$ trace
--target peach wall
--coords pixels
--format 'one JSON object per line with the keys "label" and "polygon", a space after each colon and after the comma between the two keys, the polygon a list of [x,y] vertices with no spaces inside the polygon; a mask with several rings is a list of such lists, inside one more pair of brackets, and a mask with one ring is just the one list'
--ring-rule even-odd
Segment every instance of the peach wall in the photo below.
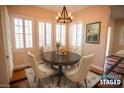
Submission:
{"label": "peach wall", "polygon": [[113,54],[114,51],[113,50],[114,37],[115,25],[115,20],[111,18],[110,24],[111,28],[111,39],[110,37],[111,41],[110,44],[109,55]]}
{"label": "peach wall", "polygon": [[[106,41],[107,35],[108,22],[109,12],[108,6],[94,6],[87,8],[80,11],[74,14],[74,20],[78,20],[83,21],[84,27],[85,28],[86,28],[86,24],[89,23],[99,21],[101,22],[100,40],[100,42],[101,43],[97,44],[84,43],[83,48],[83,54],[85,55],[89,53],[94,52],[96,55],[96,57],[93,64],[97,67],[103,70],[103,68],[105,56]],[[33,52],[36,56],[39,61],[41,59],[40,54],[41,54],[41,50],[38,50],[37,47],[38,43],[37,38],[37,22],[38,18],[40,18],[48,20],[52,20],[53,24],[54,23],[56,22],[55,18],[56,16],[56,12],[54,12],[39,8],[32,6],[8,6],[8,9],[10,14],[13,13],[15,14],[27,16],[34,17],[35,25],[35,50]],[[28,60],[28,58],[26,52],[19,53],[15,52],[13,53],[14,57],[14,65],[16,65],[16,66],[25,64],[29,63]],[[55,30],[53,27],[53,35],[54,39],[52,40],[55,40]],[[52,42],[54,42],[53,44],[55,45],[55,41]],[[84,32],[84,37],[85,35],[85,30]]]}
{"label": "peach wall", "polygon": [[[41,56],[40,56],[42,52],[41,52],[42,50],[38,48],[38,27],[37,23],[38,25],[38,20],[41,19],[51,21],[53,23],[55,22],[56,14],[57,13],[48,10],[42,9],[38,7],[32,6],[26,6],[22,5],[20,6],[7,6],[9,12],[11,16],[11,14],[13,14],[25,16],[30,17],[32,17],[34,22],[34,49],[32,51],[35,55],[37,59],[37,60],[41,60]],[[17,67],[24,66],[26,63],[26,65],[29,64],[29,58],[28,60],[27,52],[25,51],[21,52],[13,52],[14,67],[16,68]],[[52,25],[53,30],[52,28],[53,33],[52,34],[54,35],[54,31],[55,31],[54,29],[54,25]],[[56,40],[54,39],[51,41],[54,42],[53,40]],[[54,37],[56,36],[52,36]]]}
{"label": "peach wall", "polygon": [[[113,35],[112,39],[113,37],[112,48],[112,53],[114,53],[120,50],[124,49],[124,45],[121,45],[120,42],[121,30],[123,26],[124,29],[124,19],[119,19],[114,21],[114,26],[111,27],[114,28],[113,31]],[[124,39],[124,38],[123,37],[123,39]]]}
{"label": "peach wall", "polygon": [[96,22],[100,21],[101,23],[100,39],[100,40],[99,44],[85,43],[84,42],[83,49],[83,53],[84,55],[88,54],[92,52],[94,52],[96,57],[95,58],[93,65],[96,67],[97,67],[102,70],[103,70],[104,65],[105,53],[106,45],[107,31],[108,27],[109,13],[109,7],[107,6],[92,6],[88,8],[82,10],[77,13],[75,13],[74,19],[77,20],[82,20],[84,25],[84,37],[85,39],[86,29],[86,24],[89,23]]}

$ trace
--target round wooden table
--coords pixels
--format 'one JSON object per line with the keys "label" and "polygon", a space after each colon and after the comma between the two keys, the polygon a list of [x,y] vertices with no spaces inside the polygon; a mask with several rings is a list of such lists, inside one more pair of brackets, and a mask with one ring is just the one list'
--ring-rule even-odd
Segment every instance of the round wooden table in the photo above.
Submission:
{"label": "round wooden table", "polygon": [[67,55],[60,55],[56,53],[58,52],[54,51],[49,51],[44,53],[43,52],[42,57],[43,61],[47,63],[48,64],[49,64],[53,67],[55,65],[57,65],[59,67],[59,71],[58,86],[59,86],[61,81],[61,77],[63,74],[62,70],[63,66],[66,66],[76,64],[78,61],[79,63],[79,61],[81,57],[80,55],[72,52],[67,51]]}

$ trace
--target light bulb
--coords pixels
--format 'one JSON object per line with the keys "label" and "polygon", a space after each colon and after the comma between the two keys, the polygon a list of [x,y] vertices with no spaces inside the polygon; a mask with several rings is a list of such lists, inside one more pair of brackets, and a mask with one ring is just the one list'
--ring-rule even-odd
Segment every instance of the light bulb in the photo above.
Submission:
{"label": "light bulb", "polygon": [[71,17],[71,13],[68,13],[68,16]]}
{"label": "light bulb", "polygon": [[56,19],[58,19],[58,16],[56,16]]}
{"label": "light bulb", "polygon": [[62,14],[58,13],[58,17],[59,16]]}
{"label": "light bulb", "polygon": [[71,19],[73,19],[73,16],[71,16]]}

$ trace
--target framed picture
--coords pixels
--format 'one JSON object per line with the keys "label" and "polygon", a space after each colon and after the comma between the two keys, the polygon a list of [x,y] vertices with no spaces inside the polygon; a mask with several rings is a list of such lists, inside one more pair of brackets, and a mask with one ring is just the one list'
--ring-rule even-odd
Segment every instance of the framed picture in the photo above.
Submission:
{"label": "framed picture", "polygon": [[86,43],[90,43],[99,44],[100,32],[101,22],[93,22],[95,23],[91,23],[87,24],[86,29]]}

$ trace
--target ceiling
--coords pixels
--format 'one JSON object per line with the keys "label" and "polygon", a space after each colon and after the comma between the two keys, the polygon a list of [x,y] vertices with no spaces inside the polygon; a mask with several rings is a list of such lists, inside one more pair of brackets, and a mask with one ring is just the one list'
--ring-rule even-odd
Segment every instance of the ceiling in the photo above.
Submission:
{"label": "ceiling", "polygon": [[[66,5],[67,11],[73,13],[77,12],[85,8],[90,7],[90,5]],[[63,5],[37,5],[36,7],[44,8],[45,9],[57,12],[61,12],[63,7]]]}
{"label": "ceiling", "polygon": [[115,19],[120,19],[124,18],[124,6],[122,5],[118,6],[120,5],[116,6],[118,5],[114,6],[112,6],[111,9],[111,17]]}
{"label": "ceiling", "polygon": [[[115,6],[111,6],[111,17],[115,19],[120,19],[124,18],[124,5],[115,5],[117,6],[113,5]],[[91,7],[91,5],[66,5],[67,11],[73,13],[77,12],[84,9],[88,7]],[[60,12],[62,11],[63,5],[34,5],[37,7],[49,10],[51,11]]]}

